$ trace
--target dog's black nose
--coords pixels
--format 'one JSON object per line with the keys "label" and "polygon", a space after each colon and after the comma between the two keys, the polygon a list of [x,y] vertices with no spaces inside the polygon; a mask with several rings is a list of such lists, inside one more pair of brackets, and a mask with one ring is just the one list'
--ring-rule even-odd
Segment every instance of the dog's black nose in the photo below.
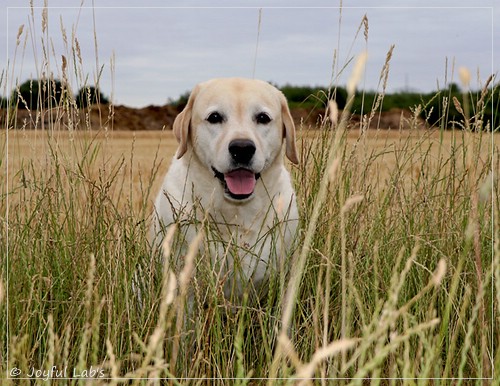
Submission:
{"label": "dog's black nose", "polygon": [[246,139],[235,139],[229,143],[228,149],[231,156],[233,160],[236,164],[248,165],[250,162],[255,152],[256,148],[254,142],[250,140]]}

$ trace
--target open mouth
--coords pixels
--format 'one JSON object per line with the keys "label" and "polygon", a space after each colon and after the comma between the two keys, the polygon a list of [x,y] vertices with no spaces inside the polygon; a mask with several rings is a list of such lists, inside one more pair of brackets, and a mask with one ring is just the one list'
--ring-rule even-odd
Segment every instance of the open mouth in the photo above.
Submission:
{"label": "open mouth", "polygon": [[226,173],[222,173],[212,167],[215,177],[220,180],[224,188],[226,195],[237,200],[243,200],[249,198],[253,193],[255,188],[256,182],[260,177],[260,173],[255,173],[247,169],[239,168]]}

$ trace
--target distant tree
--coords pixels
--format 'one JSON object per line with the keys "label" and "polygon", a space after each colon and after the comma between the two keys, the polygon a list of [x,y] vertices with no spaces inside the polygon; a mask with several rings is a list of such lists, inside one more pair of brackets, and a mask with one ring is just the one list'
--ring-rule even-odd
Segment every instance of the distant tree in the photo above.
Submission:
{"label": "distant tree", "polygon": [[7,107],[8,103],[8,99],[1,96],[0,97],[0,109],[3,109]]}
{"label": "distant tree", "polygon": [[108,104],[109,102],[108,98],[103,95],[99,90],[99,89],[93,86],[87,86],[81,88],[75,98],[76,105],[80,108],[84,108],[94,104]]}
{"label": "distant tree", "polygon": [[491,120],[490,130],[500,132],[500,83],[498,83],[494,86],[493,86],[491,99],[489,99],[485,105],[486,107],[485,116]]}
{"label": "distant tree", "polygon": [[313,87],[307,86],[297,86],[286,84],[285,86],[279,87],[287,99],[289,104],[292,108],[299,107],[312,107],[318,103],[318,97],[322,103],[325,99],[318,89]]}
{"label": "distant tree", "polygon": [[328,98],[333,99],[337,102],[337,104],[341,109],[345,107],[347,93],[346,93],[345,89],[339,87],[334,89],[329,90],[326,88],[321,87],[297,86],[287,84],[281,87],[278,87],[286,97],[291,108],[301,107],[306,108],[325,107]]}
{"label": "distant tree", "polygon": [[335,100],[337,104],[339,109],[344,109],[347,102],[347,92],[346,88],[338,87],[333,90],[332,100],[333,99]]}
{"label": "distant tree", "polygon": [[60,104],[63,94],[63,87],[61,82],[56,79],[49,79],[35,80],[31,79],[26,81],[14,90],[12,94],[12,100],[14,105],[18,105],[22,108],[27,108],[31,110],[36,110],[40,108],[45,108],[58,106]]}
{"label": "distant tree", "polygon": [[190,91],[186,91],[176,99],[170,99],[168,100],[168,104],[178,109],[178,110],[182,110],[187,104],[187,102],[189,98],[191,92]]}
{"label": "distant tree", "polygon": [[460,92],[460,87],[455,83],[451,83],[448,88],[449,92],[453,95],[454,94],[459,94]]}
{"label": "distant tree", "polygon": [[[335,100],[340,108],[343,109],[346,103],[347,93],[345,89],[340,87],[329,90],[327,88],[306,86],[298,86],[287,84],[281,87],[279,85],[269,82],[274,86],[282,91],[286,98],[291,108],[298,108],[296,107],[308,108],[325,107],[327,102],[328,97]],[[177,99],[169,99],[168,104],[181,110],[187,103],[190,93],[191,92],[186,92]]]}

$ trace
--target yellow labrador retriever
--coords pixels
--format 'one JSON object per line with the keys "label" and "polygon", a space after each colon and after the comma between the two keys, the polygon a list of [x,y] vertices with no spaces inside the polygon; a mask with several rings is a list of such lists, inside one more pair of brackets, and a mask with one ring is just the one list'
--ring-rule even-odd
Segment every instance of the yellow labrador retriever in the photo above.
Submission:
{"label": "yellow labrador retriever", "polygon": [[298,220],[295,194],[283,159],[284,152],[291,162],[298,163],[295,141],[295,128],[284,94],[265,81],[237,78],[212,79],[196,86],[192,92],[185,108],[175,119],[173,130],[179,144],[177,152],[167,173],[155,202],[151,235],[157,246],[161,241],[165,227],[174,222],[189,228],[183,233],[188,244],[196,235],[196,225],[208,217],[218,236],[207,235],[205,243],[210,246],[211,263],[223,284],[225,297],[235,293],[239,298],[249,283],[253,290],[258,289],[268,276],[270,271],[282,268],[283,258],[287,250],[293,243]]}

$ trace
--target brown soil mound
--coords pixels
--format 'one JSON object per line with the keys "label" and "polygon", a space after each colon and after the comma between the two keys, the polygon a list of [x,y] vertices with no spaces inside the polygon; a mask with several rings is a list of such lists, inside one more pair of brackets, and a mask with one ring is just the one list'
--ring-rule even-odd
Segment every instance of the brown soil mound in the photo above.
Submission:
{"label": "brown soil mound", "polygon": [[[47,128],[68,130],[75,129],[97,129],[104,128],[118,130],[171,130],[175,118],[182,109],[171,105],[157,106],[152,105],[142,108],[132,108],[124,106],[95,105],[88,109],[83,109],[77,112],[73,109],[67,110],[62,108],[48,109],[41,112],[35,112],[19,108],[14,115],[10,117],[9,128],[24,129],[43,129]],[[425,127],[424,121],[419,118],[415,119],[409,110],[393,109],[387,112],[375,113],[370,120],[370,115],[353,115],[350,120],[352,128],[359,128],[361,124],[363,128],[398,129],[405,129],[413,127]],[[297,125],[302,125],[306,128],[315,127],[323,122],[325,118],[325,109],[315,109],[311,111],[303,108],[298,108],[291,111],[292,116]],[[0,113],[0,127],[6,127],[7,112],[4,108]]]}
{"label": "brown soil mound", "polygon": [[415,118],[413,113],[408,110],[398,108],[394,108],[384,112],[375,112],[372,117],[371,113],[362,116],[358,115],[353,115],[351,118],[351,123],[354,128],[360,128],[360,124],[363,129],[369,128],[367,129],[390,129],[394,130],[416,128],[425,128],[425,121],[419,117]]}

